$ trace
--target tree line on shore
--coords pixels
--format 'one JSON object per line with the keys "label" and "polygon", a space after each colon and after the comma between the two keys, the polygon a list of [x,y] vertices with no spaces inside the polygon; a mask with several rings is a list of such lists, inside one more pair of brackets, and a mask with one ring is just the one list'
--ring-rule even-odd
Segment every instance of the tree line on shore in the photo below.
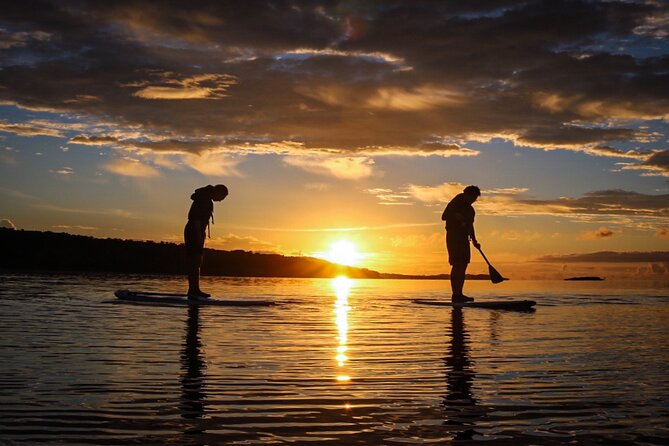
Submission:
{"label": "tree line on shore", "polygon": [[[127,240],[110,238],[101,238],[63,233],[21,230],[0,228],[0,244],[2,251],[0,258],[0,268],[8,270],[20,270],[133,273],[142,274],[184,274],[186,270],[186,258],[183,244],[164,242]],[[202,275],[242,277],[332,278],[342,275],[352,278],[407,279],[449,279],[447,274],[427,276],[382,273],[368,269],[335,264],[318,258],[253,252],[240,250],[225,251],[205,248]],[[488,275],[471,275],[468,279],[487,279]]]}

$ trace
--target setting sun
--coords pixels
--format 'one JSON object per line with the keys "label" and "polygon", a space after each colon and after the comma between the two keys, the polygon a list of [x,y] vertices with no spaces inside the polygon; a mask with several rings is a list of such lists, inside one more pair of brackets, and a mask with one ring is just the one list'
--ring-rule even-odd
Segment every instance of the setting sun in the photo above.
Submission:
{"label": "setting sun", "polygon": [[329,250],[322,256],[327,260],[334,263],[351,266],[358,265],[362,258],[362,254],[358,252],[356,245],[348,240],[338,240],[330,244]]}

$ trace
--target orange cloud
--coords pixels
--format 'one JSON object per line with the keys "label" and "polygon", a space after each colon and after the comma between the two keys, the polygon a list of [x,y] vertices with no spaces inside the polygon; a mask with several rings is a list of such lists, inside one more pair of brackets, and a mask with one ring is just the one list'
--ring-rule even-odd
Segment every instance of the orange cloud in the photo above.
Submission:
{"label": "orange cloud", "polygon": [[289,165],[301,168],[310,172],[322,175],[328,175],[343,179],[358,179],[371,176],[373,172],[372,168],[374,161],[367,157],[338,157],[334,156],[330,157],[318,156],[289,156],[284,158],[284,162]]}
{"label": "orange cloud", "polygon": [[114,160],[102,166],[105,170],[118,175],[134,177],[151,177],[158,176],[159,172],[153,167],[146,165],[135,159],[129,158],[120,159]]}
{"label": "orange cloud", "polygon": [[160,78],[152,84],[151,82],[137,82],[129,84],[125,84],[126,87],[143,87],[132,94],[134,96],[146,99],[179,100],[190,99],[220,99],[226,97],[226,93],[229,87],[237,83],[236,77],[226,74],[202,74],[179,78],[173,73],[167,72],[157,76]]}
{"label": "orange cloud", "polygon": [[597,230],[583,233],[579,237],[579,239],[601,239],[614,237],[613,236],[617,233],[603,226]]}

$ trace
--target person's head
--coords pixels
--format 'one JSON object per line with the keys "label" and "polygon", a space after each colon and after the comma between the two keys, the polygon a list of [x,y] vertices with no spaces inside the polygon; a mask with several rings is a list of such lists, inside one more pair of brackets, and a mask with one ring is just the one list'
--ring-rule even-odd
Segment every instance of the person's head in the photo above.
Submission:
{"label": "person's head", "polygon": [[225,185],[221,184],[214,185],[211,193],[211,197],[213,201],[221,201],[227,197],[228,193],[228,189]]}
{"label": "person's head", "polygon": [[465,187],[463,191],[464,195],[469,199],[470,203],[474,203],[478,198],[481,194],[479,187],[472,185]]}

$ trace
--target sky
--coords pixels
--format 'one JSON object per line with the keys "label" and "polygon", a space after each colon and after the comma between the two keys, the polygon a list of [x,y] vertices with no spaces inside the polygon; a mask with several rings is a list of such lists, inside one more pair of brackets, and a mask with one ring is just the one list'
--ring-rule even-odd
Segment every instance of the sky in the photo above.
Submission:
{"label": "sky", "polygon": [[[560,278],[579,275],[638,278],[669,278],[669,3],[661,0],[551,1],[472,0],[462,1],[192,1],[186,2],[112,1],[27,1],[3,3],[0,18],[0,226],[117,238],[180,242],[192,191],[207,184],[227,184],[231,195],[217,205],[208,247],[328,257],[332,245],[349,247],[356,265],[388,273],[433,274],[449,272],[441,213],[450,199],[471,183],[484,192],[475,205],[478,240],[497,269],[509,278]],[[470,273],[488,271],[478,254],[474,253]]]}

